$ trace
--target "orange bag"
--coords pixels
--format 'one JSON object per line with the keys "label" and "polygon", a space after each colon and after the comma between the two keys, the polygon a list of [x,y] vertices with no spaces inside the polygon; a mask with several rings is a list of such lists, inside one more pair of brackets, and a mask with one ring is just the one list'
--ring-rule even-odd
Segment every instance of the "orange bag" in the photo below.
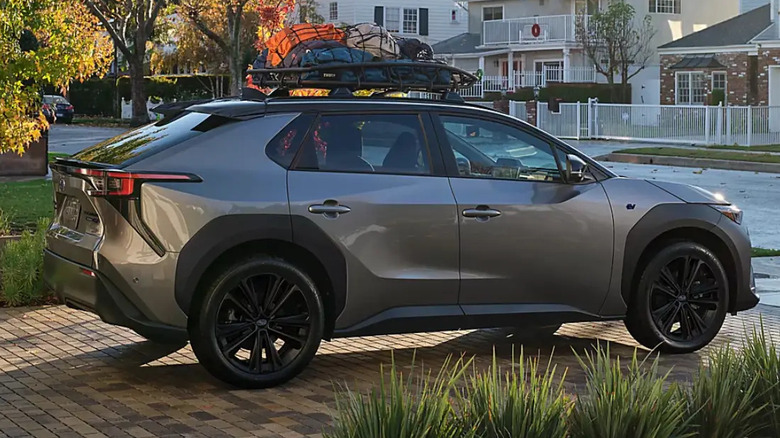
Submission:
{"label": "orange bag", "polygon": [[316,40],[332,40],[343,41],[345,38],[345,34],[342,30],[338,29],[332,24],[316,24],[302,23],[283,29],[275,34],[267,41],[266,45],[268,49],[268,57],[267,62],[272,66],[278,66],[289,52],[298,44],[305,41]]}

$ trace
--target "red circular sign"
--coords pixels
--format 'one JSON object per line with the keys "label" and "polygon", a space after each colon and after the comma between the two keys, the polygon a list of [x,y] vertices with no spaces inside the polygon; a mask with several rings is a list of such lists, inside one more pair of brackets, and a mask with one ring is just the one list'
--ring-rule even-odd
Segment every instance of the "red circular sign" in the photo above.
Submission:
{"label": "red circular sign", "polygon": [[532,27],[531,32],[532,30],[532,35],[535,37],[539,37],[541,33],[541,28],[539,24],[537,23],[535,23]]}

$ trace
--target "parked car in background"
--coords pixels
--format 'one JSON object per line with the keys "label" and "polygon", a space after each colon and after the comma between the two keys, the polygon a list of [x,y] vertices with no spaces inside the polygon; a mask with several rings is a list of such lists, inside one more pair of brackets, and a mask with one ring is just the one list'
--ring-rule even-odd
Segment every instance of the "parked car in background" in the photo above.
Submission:
{"label": "parked car in background", "polygon": [[43,103],[41,109],[42,112],[49,124],[54,124],[56,121],[56,115],[54,110],[51,105],[47,103]]}
{"label": "parked car in background", "polygon": [[69,124],[72,122],[74,114],[74,107],[68,100],[61,96],[55,95],[44,95],[44,104],[48,104],[53,109],[56,116],[56,119],[64,123]]}

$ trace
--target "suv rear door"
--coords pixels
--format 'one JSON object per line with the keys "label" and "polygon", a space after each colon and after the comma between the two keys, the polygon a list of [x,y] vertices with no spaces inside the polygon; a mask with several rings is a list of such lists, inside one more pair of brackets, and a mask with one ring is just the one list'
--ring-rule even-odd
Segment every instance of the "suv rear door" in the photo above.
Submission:
{"label": "suv rear door", "polygon": [[561,312],[598,313],[608,290],[612,265],[613,233],[611,210],[604,189],[594,180],[581,184],[569,184],[563,180],[558,160],[560,153],[548,139],[528,128],[518,126],[500,117],[467,113],[443,114],[434,117],[459,211],[462,283],[459,301],[467,315]]}
{"label": "suv rear door", "polygon": [[381,320],[390,314],[379,314],[392,308],[407,307],[392,312],[394,318],[401,317],[413,306],[447,306],[460,314],[457,304],[459,282],[458,227],[456,205],[443,165],[439,148],[432,141],[432,124],[427,113],[395,111],[366,113],[322,112],[315,121],[288,174],[288,186],[294,237],[302,220],[312,223],[329,235],[345,256],[348,274],[346,307],[337,319],[336,329],[354,328],[355,324],[373,316]]}

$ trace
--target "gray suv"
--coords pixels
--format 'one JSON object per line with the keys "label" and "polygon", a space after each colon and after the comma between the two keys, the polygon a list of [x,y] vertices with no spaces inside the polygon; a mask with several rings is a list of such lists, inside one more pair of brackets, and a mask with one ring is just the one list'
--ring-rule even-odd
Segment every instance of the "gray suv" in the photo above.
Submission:
{"label": "gray suv", "polygon": [[323,338],[490,327],[558,327],[562,322],[624,320],[631,334],[645,346],[675,353],[692,352],[712,341],[727,315],[757,305],[750,260],[751,246],[741,211],[716,195],[692,186],[619,177],[582,153],[526,123],[494,111],[456,101],[335,97],[230,99],[179,107],[159,122],[109,140],[52,164],[57,216],[47,235],[44,279],[68,306],[97,313],[104,322],[126,326],[152,341],[189,341],[200,362],[215,376],[234,385],[254,388],[275,386],[299,374],[313,358]]}

